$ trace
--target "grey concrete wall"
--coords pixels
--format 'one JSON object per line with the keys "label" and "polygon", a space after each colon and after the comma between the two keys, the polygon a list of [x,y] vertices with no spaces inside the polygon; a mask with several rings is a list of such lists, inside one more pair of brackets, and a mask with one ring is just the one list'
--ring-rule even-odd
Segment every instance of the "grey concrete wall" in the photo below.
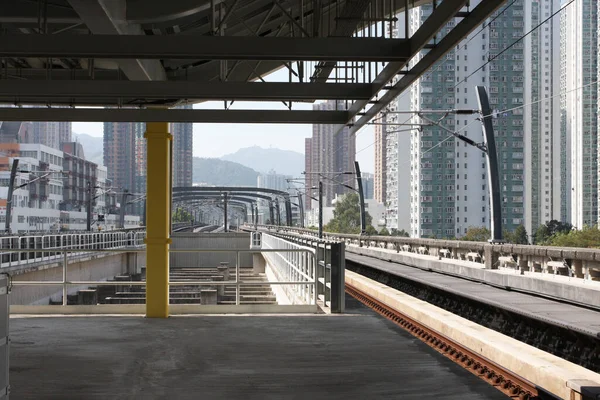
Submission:
{"label": "grey concrete wall", "polygon": [[[231,233],[173,233],[172,239],[171,249],[213,249],[248,250],[250,246],[250,233]],[[170,267],[213,267],[219,265],[220,262],[229,262],[230,266],[235,266],[236,262],[236,256],[235,252],[228,253],[220,252],[198,252],[194,253],[171,253],[170,258]],[[240,258],[241,266],[253,266],[251,253],[241,253]]]}
{"label": "grey concrete wall", "polygon": [[[131,272],[145,259],[145,253],[139,253],[137,263],[131,253],[114,253],[106,255],[93,255],[69,263],[67,279],[72,281],[76,280],[97,281],[105,280],[124,273]],[[25,305],[32,304],[47,304],[51,296],[57,300],[62,298],[62,286],[13,286],[10,296],[11,304]],[[63,272],[62,263],[53,263],[36,270],[31,269],[22,273],[13,273],[13,280],[18,281],[62,281]],[[86,286],[81,287],[69,286],[69,293],[75,293]]]}
{"label": "grey concrete wall", "polygon": [[556,281],[530,276],[500,273],[495,270],[485,269],[473,262],[474,266],[469,266],[463,261],[429,256],[406,252],[395,253],[376,248],[370,248],[354,246],[346,246],[346,255],[357,254],[437,272],[478,281],[505,288],[510,288],[527,292],[564,299],[568,301],[600,307],[600,298],[599,291],[593,287],[586,288],[579,285],[569,285],[564,282]]}

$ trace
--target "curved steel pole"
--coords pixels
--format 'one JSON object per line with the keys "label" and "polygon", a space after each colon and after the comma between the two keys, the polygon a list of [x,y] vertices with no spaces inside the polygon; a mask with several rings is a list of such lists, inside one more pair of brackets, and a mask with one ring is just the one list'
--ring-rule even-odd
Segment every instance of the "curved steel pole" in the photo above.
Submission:
{"label": "curved steel pole", "polygon": [[281,212],[280,208],[279,201],[277,198],[275,201],[276,218],[277,222],[276,225],[281,226]]}
{"label": "curved steel pole", "polygon": [[490,223],[491,237],[490,242],[502,242],[502,229],[501,200],[500,185],[497,156],[492,119],[491,115],[492,111],[490,107],[486,90],[484,86],[476,86],[477,97],[482,118],[482,123],[485,143],[487,149],[486,153],[489,191],[491,210],[491,219]]}
{"label": "curved steel pole", "polygon": [[285,204],[286,220],[286,225],[288,226],[292,226],[292,214],[291,201],[289,196],[286,196],[284,200]]}
{"label": "curved steel pole", "polygon": [[304,210],[303,199],[301,194],[298,190],[298,196],[297,194],[298,200],[299,211],[300,221],[300,227],[303,228],[305,227],[304,216]]}
{"label": "curved steel pole", "polygon": [[275,225],[276,224],[275,219],[275,215],[274,211],[273,200],[272,200],[270,201],[269,202],[270,222],[271,225]]}
{"label": "curved steel pole", "polygon": [[361,213],[360,217],[361,227],[361,234],[364,234],[366,231],[366,218],[365,203],[363,186],[362,181],[361,173],[358,161],[354,161],[358,189],[360,213]]}

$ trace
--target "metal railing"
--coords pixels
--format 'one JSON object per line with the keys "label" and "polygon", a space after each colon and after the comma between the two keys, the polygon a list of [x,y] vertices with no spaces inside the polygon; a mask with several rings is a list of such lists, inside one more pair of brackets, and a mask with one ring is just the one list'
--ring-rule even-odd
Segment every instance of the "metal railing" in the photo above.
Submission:
{"label": "metal railing", "polygon": [[[195,248],[193,249],[169,249],[170,253],[236,253],[235,279],[219,281],[211,280],[200,280],[168,281],[169,287],[181,286],[197,286],[201,287],[230,286],[235,286],[235,305],[241,305],[241,288],[249,286],[265,286],[269,285],[282,286],[298,286],[311,295],[305,297],[304,305],[312,305],[317,306],[316,281],[307,274],[303,276],[295,275],[288,275],[284,280],[279,279],[275,281],[245,281],[240,277],[241,267],[240,259],[241,254],[282,253],[300,253],[312,265],[316,264],[314,249],[302,248],[245,249],[205,249]],[[146,286],[146,281],[94,281],[72,280],[68,279],[70,253],[81,253],[82,248],[52,248],[52,253],[58,253],[58,257],[62,257],[62,279],[51,281],[17,280],[11,280],[11,286],[62,286],[62,305],[67,306],[69,287],[96,286]],[[85,253],[118,253],[122,252],[141,253],[147,251],[143,245],[133,247],[122,247],[110,249],[95,249],[91,248],[83,249]],[[6,254],[20,254],[22,249],[5,249]]]}
{"label": "metal railing", "polygon": [[0,269],[18,266],[25,266],[37,263],[46,263],[54,261],[61,261],[65,254],[71,254],[71,257],[81,257],[93,251],[102,250],[129,249],[144,246],[145,231],[119,231],[115,232],[81,233],[27,236],[18,236],[0,237]]}
{"label": "metal railing", "polygon": [[[318,293],[318,279],[319,275],[317,270],[318,266],[315,256],[316,252],[314,248],[307,247],[270,235],[266,234],[262,236],[262,250],[263,256],[267,261],[277,279],[285,281],[305,282],[305,284],[296,285],[283,288],[287,298],[294,304],[309,304],[312,298],[317,305]],[[277,249],[284,249],[289,251],[283,251],[271,252]]]}
{"label": "metal railing", "polygon": [[332,313],[343,313],[345,308],[345,244],[338,240],[321,239],[314,237],[299,236],[294,233],[285,234],[283,230],[278,232],[274,230],[268,233],[263,233],[263,237],[271,235],[284,240],[289,243],[293,243],[315,250],[316,263],[316,267],[317,296],[322,299],[324,306],[329,307]]}
{"label": "metal railing", "polygon": [[304,304],[311,305],[317,305],[316,289],[315,291],[316,284],[315,279],[311,279],[308,275],[300,277],[296,276],[285,276],[280,279],[273,281],[244,281],[240,279],[240,272],[241,268],[240,257],[241,254],[281,253],[301,253],[306,254],[313,264],[317,262],[313,250],[308,248],[281,248],[259,249],[197,249],[169,249],[170,253],[236,253],[235,276],[235,280],[223,281],[197,281],[169,282],[170,286],[213,286],[235,285],[236,291],[236,305],[240,305],[240,288],[243,286],[263,286],[267,285],[290,286],[312,286],[314,289],[309,291],[314,295],[311,297],[307,297]]}

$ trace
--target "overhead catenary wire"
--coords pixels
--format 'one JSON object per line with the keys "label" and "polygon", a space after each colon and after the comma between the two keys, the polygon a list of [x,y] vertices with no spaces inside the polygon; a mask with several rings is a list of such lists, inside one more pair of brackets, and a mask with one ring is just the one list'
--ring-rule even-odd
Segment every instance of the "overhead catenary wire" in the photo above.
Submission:
{"label": "overhead catenary wire", "polygon": [[[485,30],[495,21],[499,18],[511,7],[519,0],[513,0],[508,4],[491,19],[487,22],[482,25],[482,26],[475,34],[471,35],[467,41],[457,46],[458,48],[463,47],[463,49],[466,49],[469,43],[481,33]],[[425,74],[425,78],[430,76],[441,68],[443,63],[439,61],[436,67]],[[398,101],[405,97],[410,91],[406,90],[404,92],[394,99],[394,101]],[[375,141],[363,149],[357,150],[355,154],[358,154],[367,149],[373,146],[377,142]],[[405,125],[414,116],[412,116],[399,125]],[[364,125],[355,135],[356,138],[363,131]],[[341,145],[333,154],[334,156],[342,147]],[[457,132],[457,133],[463,130],[467,127],[472,123],[471,123]],[[383,116],[374,118],[374,120],[383,118]],[[483,64],[478,70],[484,66],[487,64]],[[458,84],[454,86],[454,88],[459,85]],[[385,115],[385,112],[381,113]]]}
{"label": "overhead catenary wire", "polygon": [[521,36],[516,40],[512,43],[503,49],[498,53],[489,59],[479,67],[472,72],[468,75],[462,80],[457,83],[454,87],[455,88],[462,83],[466,82],[469,78],[482,69],[487,65],[495,60],[518,43],[541,27],[544,24],[549,21],[569,6],[575,2],[575,0],[571,0],[537,25]]}
{"label": "overhead catenary wire", "polygon": [[[566,4],[538,24],[502,50],[497,54],[489,59],[467,76],[458,82],[453,88],[455,88],[466,81],[476,73],[495,60],[511,48],[564,10],[576,0],[572,0]],[[481,117],[495,116],[536,104],[541,102],[550,100],[554,98],[599,83],[595,81],[581,86],[543,99],[539,99],[526,104],[499,111],[495,111],[491,114]],[[499,17],[511,6],[517,1],[515,0],[508,4],[504,9],[467,41],[464,45],[465,46]],[[459,133],[465,130],[480,119],[475,119],[454,133]],[[357,154],[373,146],[377,142],[375,141],[368,146],[358,151]],[[435,69],[428,73],[427,77],[432,74],[443,65],[440,63]],[[454,136],[450,136],[439,143],[444,142]],[[405,91],[399,98],[401,98],[409,92]],[[412,117],[401,124],[402,125],[411,119]],[[434,146],[427,151],[437,147]]]}
{"label": "overhead catenary wire", "polygon": [[[496,59],[538,28],[553,17],[564,8],[574,2],[576,0],[571,0],[570,2],[525,34],[505,48],[499,53],[484,63],[469,75],[455,85],[454,88],[467,81],[467,79]],[[457,46],[458,48],[462,47],[466,49],[468,44],[482,32],[488,28],[491,24],[499,18],[511,7],[517,2],[517,0],[513,0],[508,4],[490,20],[486,23],[474,34],[470,35],[470,38],[465,42]],[[443,63],[439,62],[435,68],[426,73],[425,78],[430,76],[442,67]],[[434,149],[441,144],[454,137],[455,136],[450,135],[431,148],[422,153],[423,154]],[[373,146],[377,141],[373,141],[371,144],[355,152],[356,155]],[[471,125],[477,121],[476,119],[454,133],[459,133],[465,130]],[[398,97],[393,101],[399,101],[410,92],[406,90]],[[343,145],[336,149],[332,156],[335,156],[343,147]],[[414,117],[411,116],[399,125],[404,125]],[[356,137],[365,130],[361,129],[354,135]],[[380,119],[384,117],[382,116],[374,119]]]}

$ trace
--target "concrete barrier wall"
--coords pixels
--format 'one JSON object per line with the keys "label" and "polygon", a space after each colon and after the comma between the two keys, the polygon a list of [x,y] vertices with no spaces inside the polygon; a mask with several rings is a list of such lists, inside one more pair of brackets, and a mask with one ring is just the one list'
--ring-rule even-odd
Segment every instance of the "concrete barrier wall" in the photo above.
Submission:
{"label": "concrete barrier wall", "polygon": [[[250,246],[250,233],[230,233],[173,233],[172,239],[171,249],[212,249],[249,250]],[[236,266],[236,256],[235,252],[228,253],[220,252],[200,252],[198,253],[171,253],[170,258],[170,263],[171,267],[213,267],[219,265],[220,262],[228,262],[231,267]],[[240,260],[241,266],[252,266],[252,255],[249,253],[240,253]]]}
{"label": "concrete barrier wall", "polygon": [[[113,253],[92,255],[69,263],[67,280],[103,281],[124,273],[134,272],[140,267],[145,256],[143,253],[138,254],[137,259],[133,253]],[[11,304],[25,305],[34,304],[48,304],[50,298],[57,300],[62,299],[62,285],[52,286],[22,286],[13,286],[10,298]],[[30,269],[21,273],[16,272],[12,274],[14,281],[62,281],[63,277],[62,263],[50,263],[39,269]],[[81,287],[69,286],[68,293],[74,293],[88,286]]]}
{"label": "concrete barrier wall", "polygon": [[[458,260],[466,260],[478,263],[488,269],[497,269],[503,266],[508,266],[519,270],[571,276],[585,280],[600,281],[600,249],[574,248],[565,248],[546,246],[507,244],[490,244],[486,242],[477,242],[454,240],[445,240],[399,237],[340,234],[326,233],[322,236],[327,240],[344,241],[347,246],[354,245],[361,247],[389,249],[429,255]],[[317,232],[313,230],[283,227],[261,226],[262,231],[297,234],[305,236],[316,236]]]}
{"label": "concrete barrier wall", "polygon": [[354,245],[346,247],[346,252],[362,255],[428,270],[470,279],[505,288],[509,288],[531,293],[543,295],[600,308],[600,284],[593,282],[584,283],[583,279],[570,278],[571,282],[566,282],[562,279],[554,279],[546,274],[536,273],[528,273],[524,275],[495,270],[486,269],[480,264],[472,262],[419,254],[403,251],[398,252],[374,247],[360,247]]}

